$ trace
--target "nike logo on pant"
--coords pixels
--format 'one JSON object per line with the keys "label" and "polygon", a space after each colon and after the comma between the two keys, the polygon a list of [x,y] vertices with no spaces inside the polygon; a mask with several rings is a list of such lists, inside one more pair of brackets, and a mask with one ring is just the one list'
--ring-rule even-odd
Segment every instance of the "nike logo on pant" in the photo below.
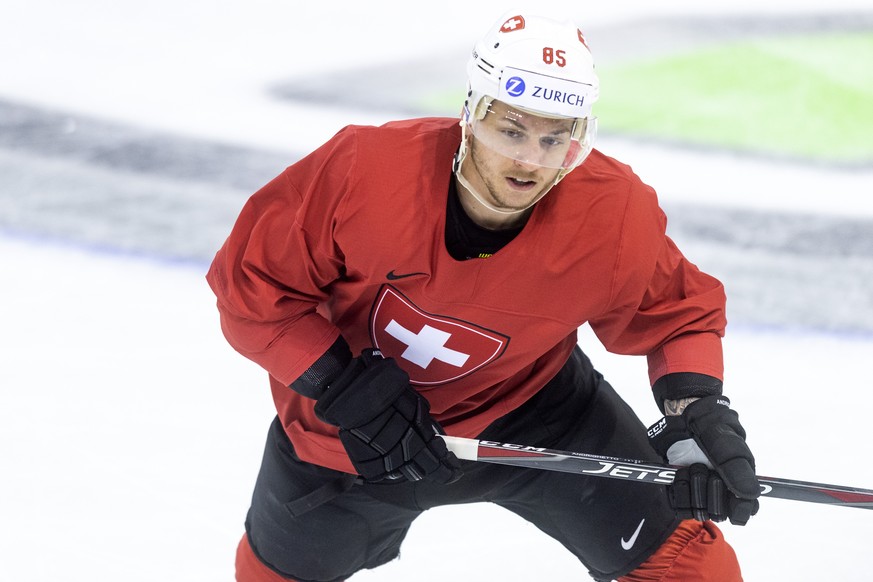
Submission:
{"label": "nike logo on pant", "polygon": [[621,544],[622,548],[626,551],[630,550],[634,545],[640,533],[644,523],[646,519],[642,519],[632,536],[626,541],[623,537],[621,540]]}

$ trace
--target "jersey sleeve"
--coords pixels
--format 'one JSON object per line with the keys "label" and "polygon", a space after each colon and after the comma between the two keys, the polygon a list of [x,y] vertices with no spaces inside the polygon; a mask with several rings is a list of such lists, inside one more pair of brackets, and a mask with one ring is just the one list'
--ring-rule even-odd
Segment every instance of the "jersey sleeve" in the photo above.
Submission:
{"label": "jersey sleeve", "polygon": [[659,207],[652,191],[645,204],[629,203],[614,275],[611,308],[601,316],[591,320],[591,327],[608,350],[620,354],[645,355],[648,361],[649,379],[652,384],[666,374],[678,372],[694,372],[723,379],[722,339],[726,325],[724,288],[720,281],[700,270],[688,260],[666,234],[666,217]]}
{"label": "jersey sleeve", "polygon": [[326,288],[342,274],[343,258],[333,242],[333,230],[338,219],[353,164],[354,152],[350,137],[342,131],[337,137],[287,169],[252,196],[244,206],[229,236],[216,255],[207,274],[207,280],[217,299],[222,331],[233,348],[262,367],[280,382],[289,385],[329,348],[339,335],[339,330],[319,312],[319,304],[327,300]]}

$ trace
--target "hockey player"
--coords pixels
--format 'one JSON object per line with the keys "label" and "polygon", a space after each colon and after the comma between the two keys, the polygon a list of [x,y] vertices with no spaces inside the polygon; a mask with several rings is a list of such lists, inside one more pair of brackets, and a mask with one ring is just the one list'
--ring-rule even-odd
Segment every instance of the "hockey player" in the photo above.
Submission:
{"label": "hockey player", "polygon": [[[586,42],[577,26],[529,14],[513,14],[501,19],[475,47],[467,68],[469,88],[461,120],[430,118],[393,122],[380,127],[348,127],[252,195],[211,266],[207,278],[217,297],[223,332],[235,349],[267,370],[278,415],[271,427],[236,560],[237,581],[339,581],[394,559],[412,521],[426,509],[446,504],[490,501],[522,516],[574,553],[596,580],[741,580],[737,559],[713,520],[744,524],[757,510],[758,485],[744,431],[722,390],[722,337],[726,323],[723,285],[691,264],[665,234],[665,219],[653,191],[626,166],[594,149],[598,81]],[[446,434],[685,465],[670,488],[553,472],[457,461],[437,433]],[[649,432],[577,346],[577,329],[587,321],[609,351],[647,356],[654,397],[666,417]]]}

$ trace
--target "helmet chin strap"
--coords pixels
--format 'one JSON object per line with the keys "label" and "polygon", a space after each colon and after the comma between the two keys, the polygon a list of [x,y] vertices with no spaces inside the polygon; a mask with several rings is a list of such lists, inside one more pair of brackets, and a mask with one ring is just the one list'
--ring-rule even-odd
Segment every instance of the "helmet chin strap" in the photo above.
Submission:
{"label": "helmet chin strap", "polygon": [[499,208],[488,202],[484,198],[462,173],[462,166],[467,157],[467,127],[466,122],[462,119],[460,123],[462,130],[462,141],[454,160],[453,165],[453,170],[456,177],[459,182],[479,204],[490,211],[507,216],[519,215],[527,211],[544,197],[559,180],[564,176],[559,175],[552,184],[547,187],[525,207],[511,210]]}
{"label": "helmet chin strap", "polygon": [[483,198],[462,173],[459,169],[455,174],[462,187],[468,191],[471,195],[480,205],[493,212],[508,216],[518,215],[523,213],[537,203],[548,190],[548,188],[539,196],[528,205],[523,208],[511,210],[497,207],[489,203]]}

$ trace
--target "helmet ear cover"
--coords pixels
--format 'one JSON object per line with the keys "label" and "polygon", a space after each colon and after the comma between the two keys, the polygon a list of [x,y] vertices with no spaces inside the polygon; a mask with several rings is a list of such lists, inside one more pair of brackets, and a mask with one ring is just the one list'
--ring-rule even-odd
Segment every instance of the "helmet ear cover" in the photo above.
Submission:
{"label": "helmet ear cover", "polygon": [[485,95],[477,101],[475,105],[475,113],[473,119],[478,121],[484,119],[491,105],[495,98]]}

